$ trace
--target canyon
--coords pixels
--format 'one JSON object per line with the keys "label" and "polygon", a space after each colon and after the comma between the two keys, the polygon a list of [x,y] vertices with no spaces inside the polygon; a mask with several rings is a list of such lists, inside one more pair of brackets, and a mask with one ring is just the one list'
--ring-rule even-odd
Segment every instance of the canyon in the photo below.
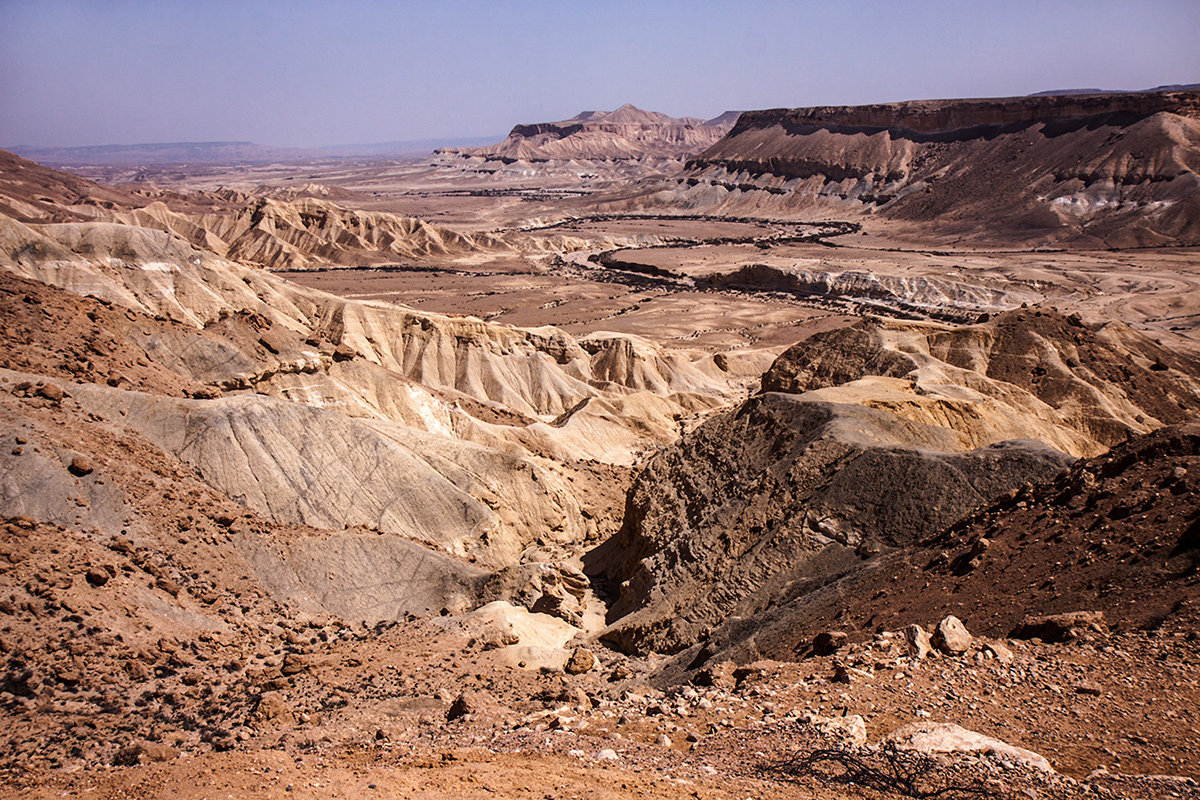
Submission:
{"label": "canyon", "polygon": [[917,769],[921,792],[952,786],[996,796],[1180,797],[1196,792],[1197,656],[1200,652],[1200,304],[1200,93],[1174,90],[731,112],[707,121],[623,107],[557,122],[518,124],[502,143],[402,157],[265,154],[260,160],[92,161],[61,170],[0,152],[0,653],[4,783],[11,796],[358,796],[376,790],[425,796],[889,796],[846,777]]}

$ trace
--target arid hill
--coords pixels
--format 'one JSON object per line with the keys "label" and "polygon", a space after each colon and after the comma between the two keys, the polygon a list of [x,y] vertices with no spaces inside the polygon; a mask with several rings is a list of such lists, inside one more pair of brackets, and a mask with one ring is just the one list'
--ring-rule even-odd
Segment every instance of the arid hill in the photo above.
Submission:
{"label": "arid hill", "polygon": [[539,162],[553,160],[620,160],[650,158],[678,158],[700,152],[721,138],[733,125],[738,112],[728,112],[708,121],[695,118],[674,118],[658,112],[645,111],[627,104],[611,112],[586,111],[564,121],[516,125],[503,142],[485,147],[443,150],[439,152],[482,157],[489,160]]}
{"label": "arid hill", "polygon": [[[463,233],[418,219],[382,212],[360,211],[335,203],[330,194],[345,202],[348,194],[308,186],[290,192],[271,190],[263,195],[225,189],[208,192],[178,192],[147,188],[110,188],[0,151],[0,210],[9,219],[27,223],[79,222],[109,222],[140,229],[164,231],[216,256],[271,269],[304,269],[316,267],[391,264],[406,258],[496,254],[512,252],[519,246],[494,235]],[[544,242],[522,240],[520,247],[540,246]]]}
{"label": "arid hill", "polygon": [[763,392],[734,409],[717,414],[652,459],[630,489],[622,531],[590,556],[591,572],[608,580],[616,596],[604,637],[629,651],[679,651],[699,643],[731,615],[751,618],[790,597],[818,590],[862,559],[930,537],[995,499],[1065,468],[1074,456],[1095,454],[1135,433],[1190,419],[1200,410],[1200,363],[1169,353],[1122,326],[1090,327],[1050,312],[1022,308],[978,325],[961,327],[874,320],[813,337],[784,353],[763,377]]}
{"label": "arid hill", "polygon": [[1123,247],[1200,241],[1200,92],[1164,92],[911,102],[855,107],[823,107],[746,112],[725,138],[691,160],[677,183],[632,202],[738,213],[871,215],[933,232],[943,239],[1005,238],[1030,243],[1066,241],[1082,245]]}

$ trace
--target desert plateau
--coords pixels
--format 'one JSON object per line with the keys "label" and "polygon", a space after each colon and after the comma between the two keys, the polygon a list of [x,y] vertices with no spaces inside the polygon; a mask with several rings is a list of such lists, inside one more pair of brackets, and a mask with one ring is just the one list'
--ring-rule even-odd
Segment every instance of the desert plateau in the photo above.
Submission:
{"label": "desert plateau", "polygon": [[1178,84],[1155,89],[739,110],[679,117],[626,104],[549,121],[511,119],[509,135],[434,146],[277,147],[238,142],[0,149],[0,795],[24,800],[148,798],[712,798],[1198,798],[1200,787],[1200,87]]}

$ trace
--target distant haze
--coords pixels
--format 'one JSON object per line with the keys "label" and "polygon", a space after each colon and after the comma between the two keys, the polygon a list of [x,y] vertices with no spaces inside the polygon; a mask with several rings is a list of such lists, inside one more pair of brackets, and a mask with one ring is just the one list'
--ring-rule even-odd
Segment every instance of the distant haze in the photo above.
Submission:
{"label": "distant haze", "polygon": [[1072,88],[1135,89],[1200,81],[1200,4],[1194,0],[951,2],[704,2],[582,2],[535,0],[520,2],[241,2],[0,0],[0,146],[58,147],[151,142],[246,141],[281,147],[316,147],[358,142],[437,141],[498,134],[518,123],[563,119],[583,110],[611,110],[627,102],[675,116],[713,117],[728,109],[855,104],[923,98],[1006,96]]}

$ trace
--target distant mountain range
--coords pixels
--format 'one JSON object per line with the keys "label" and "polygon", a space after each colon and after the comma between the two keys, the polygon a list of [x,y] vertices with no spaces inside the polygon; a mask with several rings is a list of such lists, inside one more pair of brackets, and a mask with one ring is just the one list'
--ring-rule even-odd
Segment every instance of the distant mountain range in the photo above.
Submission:
{"label": "distant mountain range", "polygon": [[[1109,94],[1122,94],[1135,93],[1139,90],[1130,93],[1124,90],[1108,90],[1096,88],[1085,88],[1081,89],[1059,89],[1044,91],[1029,95],[1031,97],[1082,95]],[[1192,83],[1188,84],[1173,84],[1158,86],[1151,89],[1140,91],[1149,92],[1164,92],[1193,91],[1200,90],[1200,83]]]}
{"label": "distant mountain range", "polygon": [[439,147],[456,146],[468,147],[495,141],[496,136],[480,137],[428,139],[337,145],[309,148],[293,148],[262,145],[246,141],[206,142],[177,142],[63,147],[15,146],[4,148],[24,157],[51,166],[122,166],[200,163],[265,163],[306,160],[314,158],[399,157],[426,154]]}

